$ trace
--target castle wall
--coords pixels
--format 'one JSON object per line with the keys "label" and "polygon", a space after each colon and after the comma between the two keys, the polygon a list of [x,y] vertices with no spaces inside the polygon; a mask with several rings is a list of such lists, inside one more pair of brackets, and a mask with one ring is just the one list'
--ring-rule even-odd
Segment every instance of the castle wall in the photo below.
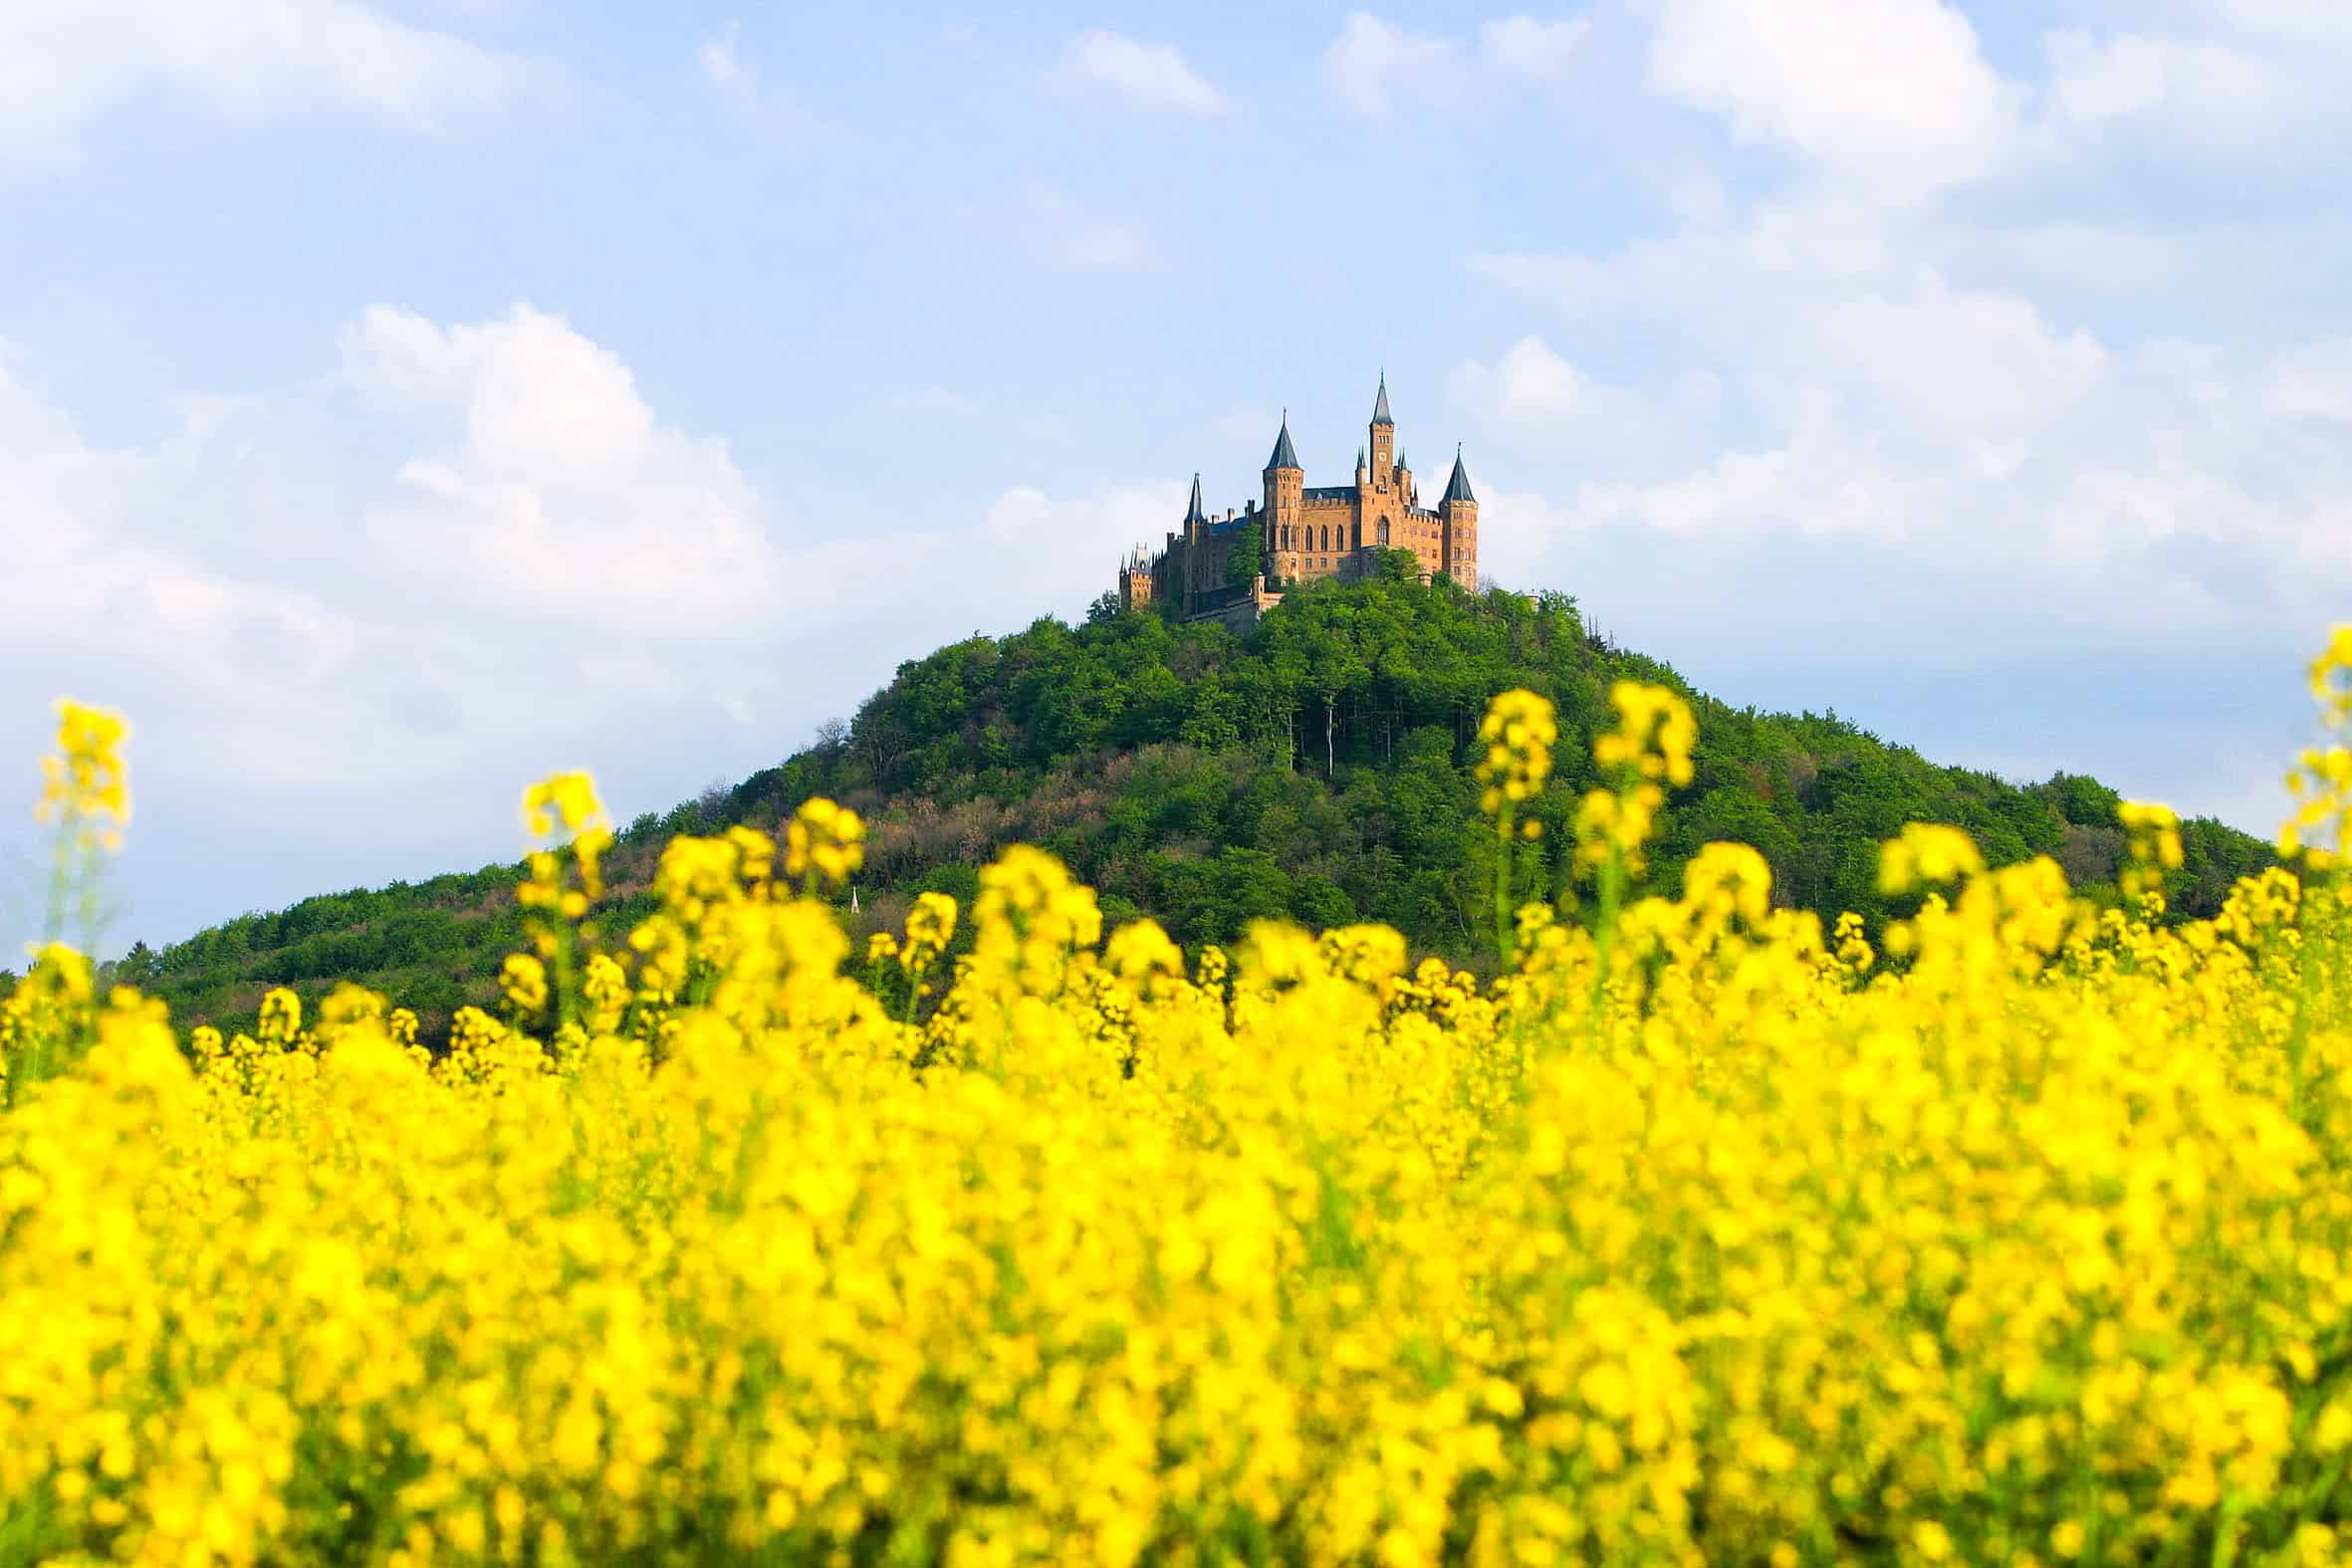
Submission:
{"label": "castle wall", "polygon": [[1352,501],[1328,497],[1315,497],[1304,500],[1295,522],[1280,525],[1277,555],[1285,579],[1315,579],[1335,574],[1353,544],[1359,511]]}
{"label": "castle wall", "polygon": [[1274,605],[1279,603],[1284,595],[1279,591],[1269,591],[1264,575],[1258,575],[1246,589],[1233,591],[1215,607],[1195,615],[1195,619],[1216,619],[1237,633],[1247,632]]}

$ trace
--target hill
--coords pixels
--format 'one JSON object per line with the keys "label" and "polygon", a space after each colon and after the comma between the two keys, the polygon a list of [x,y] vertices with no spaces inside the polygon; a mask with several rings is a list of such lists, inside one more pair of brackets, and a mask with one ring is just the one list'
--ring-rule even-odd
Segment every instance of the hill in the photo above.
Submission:
{"label": "hill", "polygon": [[[2082,775],[2021,786],[1981,771],[1935,765],[1834,715],[1762,713],[1705,698],[1661,662],[1588,636],[1573,600],[1412,581],[1401,560],[1383,581],[1299,587],[1246,636],[1098,603],[1079,627],[1045,618],[1016,635],[960,641],[900,667],[894,680],[788,762],[624,829],[611,856],[606,922],[620,928],[651,906],[644,885],[667,838],[743,822],[771,829],[805,797],[827,793],[865,815],[871,832],[854,921],[862,931],[895,925],[919,889],[971,897],[978,868],[1015,841],[1045,845],[1099,891],[1108,920],[1151,914],[1187,945],[1232,939],[1254,918],[1283,915],[1317,928],[1362,919],[1397,926],[1416,948],[1477,967],[1494,862],[1465,752],[1491,696],[1524,685],[1558,705],[1558,771],[1534,811],[1547,828],[1525,895],[1564,891],[1573,803],[1594,783],[1589,736],[1613,725],[1606,694],[1618,678],[1669,684],[1693,702],[1700,724],[1694,783],[1672,793],[1652,844],[1649,887],[1673,893],[1689,855],[1711,839],[1749,842],[1771,862],[1777,900],[1832,917],[1852,909],[1875,931],[1886,913],[1875,883],[1878,844],[1912,820],[1963,826],[1996,866],[2046,853],[2092,898],[2111,900],[2122,842],[2115,791]],[[246,1021],[267,988],[287,984],[312,1002],[336,979],[357,980],[419,1010],[430,1031],[459,1005],[492,1002],[498,960],[523,942],[513,892],[521,867],[498,867],[312,898],[273,914],[247,914],[155,952],[140,944],[118,966],[121,977],[167,999],[181,1021]],[[2210,818],[2183,824],[2187,863],[2173,886],[2176,913],[2213,914],[2234,878],[2272,863],[2267,845]]]}

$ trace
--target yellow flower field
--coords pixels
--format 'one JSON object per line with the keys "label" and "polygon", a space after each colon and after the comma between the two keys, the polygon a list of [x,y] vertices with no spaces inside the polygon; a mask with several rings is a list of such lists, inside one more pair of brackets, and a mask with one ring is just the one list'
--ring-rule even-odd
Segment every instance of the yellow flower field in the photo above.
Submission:
{"label": "yellow flower field", "polygon": [[[54,946],[0,1012],[8,1101],[0,1130],[0,1562],[1188,1562],[2352,1563],[2352,1078],[2344,840],[2352,752],[2308,753],[2292,839],[2305,871],[2244,882],[2214,922],[2157,920],[2178,837],[2162,807],[2132,809],[2133,902],[2098,915],[2045,860],[1990,873],[1955,829],[1908,828],[1882,867],[1920,906],[1873,954],[1856,927],[1773,909],[1764,859],[1738,844],[1703,851],[1674,902],[1624,894],[1661,786],[1688,779],[1691,716],[1670,693],[1625,687],[1599,758],[1619,783],[1578,813],[1591,919],[1503,907],[1511,967],[1493,986],[1409,957],[1393,931],[1260,928],[1234,952],[1185,955],[1149,923],[1104,934],[1093,896],[1041,851],[1007,853],[969,911],[928,896],[903,934],[854,954],[825,892],[858,863],[859,822],[814,801],[783,832],[674,841],[661,861],[662,912],[630,934],[588,935],[604,814],[580,775],[531,791],[533,948],[507,964],[505,1016],[468,1010],[447,1056],[428,1058],[396,1002],[346,988],[313,1019],[278,993],[248,1035],[183,1034],[136,994],[95,997],[88,963]],[[67,843],[98,842],[126,816],[118,723],[72,708],[43,803]],[[1549,770],[1550,708],[1522,692],[1499,698],[1482,771],[1500,843]],[[2345,726],[2349,627],[2313,670],[2327,722]]]}

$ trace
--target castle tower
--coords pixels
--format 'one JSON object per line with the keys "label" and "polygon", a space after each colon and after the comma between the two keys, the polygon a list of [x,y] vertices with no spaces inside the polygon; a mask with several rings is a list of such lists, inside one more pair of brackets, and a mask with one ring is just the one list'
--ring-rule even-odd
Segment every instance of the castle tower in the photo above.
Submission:
{"label": "castle tower", "polygon": [[[1278,439],[1263,476],[1265,545],[1279,554],[1296,549],[1303,523],[1303,473],[1288,430],[1287,409]],[[1284,567],[1286,576],[1294,569],[1287,561]]]}
{"label": "castle tower", "polygon": [[1205,510],[1200,475],[1196,471],[1183,524],[1185,547],[1185,581],[1184,604],[1188,610],[1197,592],[1211,585],[1206,579],[1208,547],[1211,524]]}
{"label": "castle tower", "polygon": [[1153,587],[1151,564],[1142,546],[1137,544],[1122,560],[1118,577],[1120,599],[1123,608],[1133,610],[1147,605],[1152,601]]}
{"label": "castle tower", "polygon": [[1370,469],[1372,484],[1376,490],[1385,490],[1395,484],[1395,423],[1392,416],[1383,371],[1380,379],[1376,402],[1369,429]]}
{"label": "castle tower", "polygon": [[1457,459],[1440,507],[1442,534],[1441,567],[1464,589],[1474,591],[1478,588],[1477,543],[1478,504],[1458,445]]}

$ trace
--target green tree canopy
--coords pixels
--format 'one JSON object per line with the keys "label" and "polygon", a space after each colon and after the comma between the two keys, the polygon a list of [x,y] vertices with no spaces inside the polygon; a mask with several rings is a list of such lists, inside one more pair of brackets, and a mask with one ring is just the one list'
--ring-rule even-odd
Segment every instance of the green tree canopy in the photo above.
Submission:
{"label": "green tree canopy", "polygon": [[1263,555],[1263,537],[1261,527],[1256,521],[1241,524],[1232,537],[1226,566],[1227,585],[1246,586],[1265,569]]}
{"label": "green tree canopy", "polygon": [[[2110,898],[2124,839],[2114,825],[2115,791],[2076,774],[2025,786],[1974,770],[1940,767],[1832,715],[1764,713],[1707,699],[1662,662],[1590,638],[1571,597],[1469,591],[1442,577],[1424,584],[1408,552],[1391,552],[1372,581],[1297,585],[1248,634],[1098,604],[1076,628],[1047,617],[1005,638],[970,637],[903,664],[845,728],[709,800],[638,817],[611,852],[611,930],[642,911],[653,859],[666,835],[741,822],[769,829],[812,794],[842,799],[871,824],[860,918],[887,924],[925,887],[969,898],[978,868],[1013,841],[1035,841],[1063,856],[1117,914],[1150,913],[1185,943],[1232,939],[1251,919],[1277,914],[1315,924],[1361,919],[1396,925],[1418,950],[1474,963],[1482,885],[1491,890],[1491,836],[1475,825],[1475,731],[1490,697],[1525,686],[1556,704],[1560,739],[1549,788],[1529,810],[1545,828],[1529,895],[1561,891],[1576,799],[1596,782],[1590,740],[1615,722],[1606,693],[1618,678],[1668,684],[1693,703],[1700,725],[1693,784],[1673,792],[1656,820],[1649,889],[1675,892],[1688,857],[1710,839],[1752,843],[1772,866],[1776,900],[1830,918],[1850,908],[1874,928],[1891,914],[1876,887],[1877,844],[1911,821],[1945,821],[1968,829],[1994,864],[2051,853],[2092,896]],[[465,1002],[491,1003],[499,960],[520,943],[512,865],[320,897],[272,914],[247,914],[140,959],[183,1020],[248,1021],[265,986],[290,983],[311,1002],[335,976],[357,979],[436,1018]],[[2187,822],[2175,910],[2211,914],[2235,878],[2272,862],[2266,846],[2218,822]]]}

